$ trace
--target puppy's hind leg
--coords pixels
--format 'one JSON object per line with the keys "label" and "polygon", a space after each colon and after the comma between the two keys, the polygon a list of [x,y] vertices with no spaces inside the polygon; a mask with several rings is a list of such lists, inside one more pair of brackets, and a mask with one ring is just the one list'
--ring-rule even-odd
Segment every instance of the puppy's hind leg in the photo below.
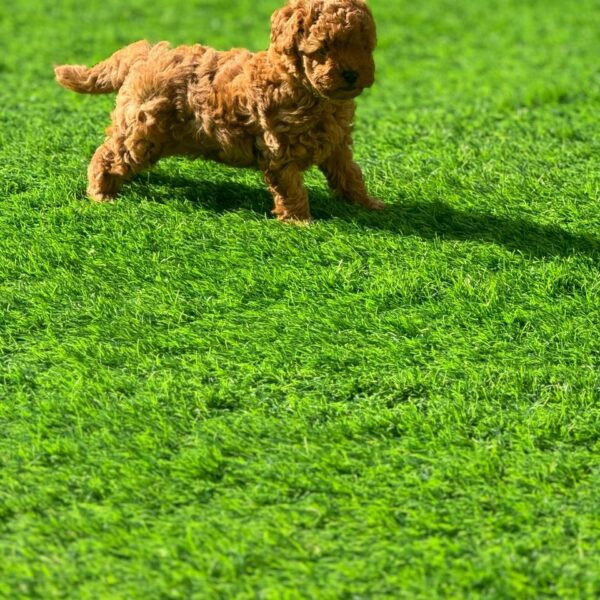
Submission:
{"label": "puppy's hind leg", "polygon": [[92,159],[88,168],[88,184],[87,193],[90,198],[97,202],[110,202],[115,198],[121,187],[124,180],[130,173],[129,167],[124,160],[124,152],[120,143],[116,140],[109,137],[105,141],[96,151]]}
{"label": "puppy's hind leg", "polygon": [[99,202],[113,201],[121,188],[124,181],[129,178],[154,164],[160,156],[159,145],[154,142],[150,131],[143,127],[137,128],[129,127],[128,136],[120,134],[116,127],[109,129],[109,136],[105,141],[96,151],[90,163],[88,170],[88,184],[87,193],[92,200]]}

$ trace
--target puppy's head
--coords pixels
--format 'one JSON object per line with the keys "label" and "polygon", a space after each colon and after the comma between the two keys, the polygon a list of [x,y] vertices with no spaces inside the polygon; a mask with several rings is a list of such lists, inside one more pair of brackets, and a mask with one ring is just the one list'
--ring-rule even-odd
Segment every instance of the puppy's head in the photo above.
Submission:
{"label": "puppy's head", "polygon": [[356,97],[374,82],[375,68],[373,54],[376,44],[376,30],[372,15],[364,0],[289,0],[288,4],[274,13],[272,19],[271,50],[287,57],[299,76],[305,80],[319,96],[335,100],[342,100]]}

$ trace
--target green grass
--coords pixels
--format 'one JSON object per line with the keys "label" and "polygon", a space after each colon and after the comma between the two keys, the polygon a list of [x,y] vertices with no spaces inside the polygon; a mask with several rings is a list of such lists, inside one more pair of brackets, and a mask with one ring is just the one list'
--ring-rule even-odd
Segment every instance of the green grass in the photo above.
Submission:
{"label": "green grass", "polygon": [[355,152],[373,193],[390,205],[384,214],[373,214],[332,201],[318,173],[307,176],[316,223],[308,228],[281,225],[268,216],[271,201],[257,173],[171,158],[132,182],[114,205],[95,205],[84,199],[86,163],[103,136],[113,97],[76,97],[53,83],[52,64],[96,61],[138,38],[262,49],[268,42],[268,19],[278,0],[45,1],[17,0],[0,7],[0,596],[8,598],[551,598],[597,598],[600,594],[600,35],[600,9],[596,0],[371,2],[380,30],[377,85],[359,99]]}

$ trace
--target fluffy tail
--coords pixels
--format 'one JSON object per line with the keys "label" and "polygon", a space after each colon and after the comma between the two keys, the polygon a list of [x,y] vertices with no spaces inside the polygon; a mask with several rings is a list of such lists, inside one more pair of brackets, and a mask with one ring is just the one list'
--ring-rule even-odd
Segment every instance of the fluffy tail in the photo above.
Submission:
{"label": "fluffy tail", "polygon": [[132,66],[139,61],[146,59],[150,51],[151,46],[149,42],[143,40],[130,45],[116,52],[110,57],[91,68],[81,65],[63,65],[55,68],[55,73],[58,83],[64,87],[79,93],[104,94],[118,91],[128,74]]}

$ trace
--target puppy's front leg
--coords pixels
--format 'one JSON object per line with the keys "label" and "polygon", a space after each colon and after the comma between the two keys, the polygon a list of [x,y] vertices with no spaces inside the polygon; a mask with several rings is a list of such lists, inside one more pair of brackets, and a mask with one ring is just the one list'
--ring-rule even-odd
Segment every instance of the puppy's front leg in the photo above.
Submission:
{"label": "puppy's front leg", "polygon": [[385,204],[371,197],[368,193],[366,189],[362,172],[359,166],[354,162],[351,149],[347,146],[341,146],[333,152],[329,158],[322,164],[319,167],[326,177],[330,187],[336,194],[354,203],[360,204],[372,210],[382,210],[385,206]]}
{"label": "puppy's front leg", "polygon": [[306,222],[311,220],[308,199],[308,194],[303,182],[302,172],[295,164],[289,164],[281,168],[273,169],[266,169],[264,173],[265,180],[269,189],[273,195],[275,204],[272,212],[282,221],[293,221]]}

